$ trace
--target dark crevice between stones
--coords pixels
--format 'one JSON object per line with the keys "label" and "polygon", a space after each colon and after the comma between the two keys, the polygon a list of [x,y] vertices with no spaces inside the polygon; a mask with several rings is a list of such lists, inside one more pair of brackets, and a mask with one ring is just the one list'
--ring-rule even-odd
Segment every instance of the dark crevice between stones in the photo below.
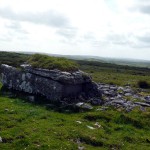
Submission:
{"label": "dark crevice between stones", "polygon": [[[59,101],[52,100],[48,99],[45,97],[39,94],[32,94],[21,91],[20,91],[13,89],[8,89],[8,87],[4,86],[3,85],[0,91],[0,95],[8,97],[13,99],[17,98],[22,100],[23,101],[28,103],[32,103],[34,105],[44,106],[47,110],[52,110],[63,113],[76,113],[80,111],[80,108],[76,107],[76,103],[80,102],[82,100],[78,97],[73,96],[75,95],[69,95],[69,97],[65,98],[63,98]],[[79,96],[83,95],[82,98],[84,97],[84,93],[80,93],[82,94]],[[86,99],[82,99],[83,103],[85,100]]]}

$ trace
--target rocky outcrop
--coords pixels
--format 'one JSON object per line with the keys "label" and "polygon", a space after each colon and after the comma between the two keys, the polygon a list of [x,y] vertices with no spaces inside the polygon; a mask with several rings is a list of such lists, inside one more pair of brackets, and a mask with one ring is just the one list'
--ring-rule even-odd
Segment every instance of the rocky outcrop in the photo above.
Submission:
{"label": "rocky outcrop", "polygon": [[14,67],[3,64],[2,66],[1,64],[2,74],[2,82],[5,87],[16,90],[37,95],[40,95],[45,97],[49,100],[55,101],[59,101],[65,99],[70,99],[76,97],[76,99],[80,99],[85,100],[92,97],[101,97],[101,93],[96,83],[92,82],[91,77],[87,74],[79,70],[80,71],[70,72],[63,72],[59,70],[55,69],[56,70],[50,70],[38,68],[35,69],[28,65],[21,65],[21,69],[15,68]]}
{"label": "rocky outcrop", "polygon": [[117,108],[124,108],[127,112],[132,111],[135,107],[140,106],[140,109],[143,111],[145,111],[145,107],[150,107],[150,96],[143,96],[138,93],[140,93],[142,89],[138,89],[138,91],[133,90],[130,86],[121,87],[121,86],[112,85],[101,83],[98,84],[100,91],[101,89],[103,100],[104,98],[103,105],[106,106],[113,106]]}

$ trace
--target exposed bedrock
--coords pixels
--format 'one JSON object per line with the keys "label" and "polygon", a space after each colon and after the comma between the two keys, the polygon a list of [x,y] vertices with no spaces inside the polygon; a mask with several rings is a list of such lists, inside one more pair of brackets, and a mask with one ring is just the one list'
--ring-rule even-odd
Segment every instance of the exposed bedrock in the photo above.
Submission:
{"label": "exposed bedrock", "polygon": [[37,68],[37,69],[30,67],[32,66],[27,66],[23,65],[22,64],[21,69],[15,68],[14,67],[3,64],[1,65],[2,73],[2,82],[5,87],[16,90],[37,95],[45,96],[48,100],[59,101],[66,98],[80,97],[81,99],[82,95],[86,100],[89,98],[97,97],[101,97],[101,93],[96,83],[92,82],[91,77],[87,74],[79,70],[80,71],[70,72],[63,72],[59,70],[50,70]]}

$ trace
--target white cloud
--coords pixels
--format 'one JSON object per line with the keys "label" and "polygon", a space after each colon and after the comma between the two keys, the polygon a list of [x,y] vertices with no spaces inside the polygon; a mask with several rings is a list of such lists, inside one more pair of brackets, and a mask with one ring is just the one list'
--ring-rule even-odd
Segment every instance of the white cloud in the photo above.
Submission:
{"label": "white cloud", "polygon": [[37,13],[28,12],[24,13],[26,12],[21,13],[23,12],[18,13],[14,12],[11,8],[5,7],[7,8],[0,9],[0,16],[6,19],[10,19],[9,20],[24,22],[24,21],[33,23],[38,24],[42,24],[54,27],[58,27],[58,28],[62,27],[66,27],[68,26],[68,22],[67,18],[60,14],[56,12],[51,10],[43,12],[35,12]]}
{"label": "white cloud", "polygon": [[150,53],[149,47],[150,35],[149,37],[150,29],[150,10],[149,12],[150,2],[147,0],[126,0],[64,0],[32,0],[28,1],[22,0],[1,0],[0,3],[0,42],[0,49],[5,50],[16,50],[46,52],[64,54],[95,55],[113,57],[127,57],[145,59],[149,59]]}

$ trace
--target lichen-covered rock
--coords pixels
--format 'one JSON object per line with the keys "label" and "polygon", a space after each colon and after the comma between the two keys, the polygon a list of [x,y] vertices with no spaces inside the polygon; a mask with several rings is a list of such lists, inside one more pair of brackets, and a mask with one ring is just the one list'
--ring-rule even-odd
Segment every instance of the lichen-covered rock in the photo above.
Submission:
{"label": "lichen-covered rock", "polygon": [[30,73],[32,74],[39,75],[39,76],[52,79],[52,80],[60,82],[64,84],[69,84],[73,85],[80,84],[88,82],[91,82],[91,77],[86,74],[86,73],[79,70],[80,71],[71,72],[73,73],[68,72],[64,72],[56,69],[52,70],[37,68],[36,69],[31,67],[24,67],[25,71]]}
{"label": "lichen-covered rock", "polygon": [[27,65],[23,65],[21,69],[14,68],[14,67],[3,64],[2,66],[1,64],[2,74],[2,82],[4,86],[10,89],[13,89],[24,92],[43,96],[50,100],[57,101],[61,100],[65,98],[73,97],[77,97],[82,94],[86,95],[86,99],[88,97],[99,97],[101,96],[101,92],[99,91],[98,86],[96,83],[92,82],[91,77],[89,76],[85,73],[81,71],[69,72],[63,72],[59,70],[51,70],[36,68],[38,69],[32,68],[33,67]]}

